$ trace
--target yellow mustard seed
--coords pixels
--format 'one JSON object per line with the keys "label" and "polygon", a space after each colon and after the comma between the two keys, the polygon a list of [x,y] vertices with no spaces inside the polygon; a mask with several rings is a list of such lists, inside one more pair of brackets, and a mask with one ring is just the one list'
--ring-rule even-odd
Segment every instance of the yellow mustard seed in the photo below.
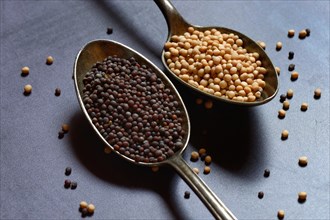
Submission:
{"label": "yellow mustard seed", "polygon": [[276,50],[278,51],[282,49],[282,42],[277,42],[276,45]]}
{"label": "yellow mustard seed", "polygon": [[314,91],[314,98],[318,99],[319,98],[321,97],[321,89],[320,88],[316,88]]}
{"label": "yellow mustard seed", "polygon": [[291,73],[291,80],[293,81],[298,79],[299,75],[299,73],[295,71]]}
{"label": "yellow mustard seed", "polygon": [[207,100],[204,104],[204,107],[207,109],[211,109],[213,106],[213,102],[211,100]]}
{"label": "yellow mustard seed", "polygon": [[203,99],[199,98],[197,98],[195,102],[197,102],[195,103],[199,105],[203,103]]}
{"label": "yellow mustard seed", "polygon": [[281,71],[279,67],[275,67],[276,72],[279,77]]}
{"label": "yellow mustard seed", "polygon": [[204,148],[200,148],[198,152],[200,156],[201,155],[202,155],[206,153],[206,149]]}
{"label": "yellow mustard seed", "polygon": [[92,212],[93,214],[95,210],[95,206],[92,204],[88,204],[87,209],[88,213],[92,214]]}
{"label": "yellow mustard seed", "polygon": [[69,132],[69,128],[70,128],[68,124],[62,124],[62,131],[65,133]]}
{"label": "yellow mustard seed", "polygon": [[292,89],[289,89],[287,92],[287,98],[289,98],[289,99],[293,97],[293,93],[294,93]]}
{"label": "yellow mustard seed", "polygon": [[301,111],[307,111],[308,107],[308,104],[304,102],[301,104]]}
{"label": "yellow mustard seed", "polygon": [[29,84],[28,84],[24,86],[24,93],[25,95],[29,95],[32,91],[32,86]]}
{"label": "yellow mustard seed", "polygon": [[53,58],[52,56],[48,56],[46,60],[46,64],[49,65],[53,64],[54,59]]}
{"label": "yellow mustard seed", "polygon": [[279,210],[277,214],[278,219],[283,219],[285,215],[285,214],[284,210]]}
{"label": "yellow mustard seed", "polygon": [[282,140],[286,140],[288,138],[289,134],[288,130],[283,130],[281,136]]}
{"label": "yellow mustard seed", "polygon": [[191,161],[197,161],[199,157],[199,153],[196,151],[192,151],[191,155],[191,159],[190,157]]}
{"label": "yellow mustard seed", "polygon": [[205,166],[204,169],[204,174],[209,174],[211,172],[211,168],[209,166]]}
{"label": "yellow mustard seed", "polygon": [[300,31],[299,34],[299,39],[304,39],[307,35],[306,29],[304,29]]}
{"label": "yellow mustard seed", "polygon": [[308,162],[308,158],[305,156],[301,156],[299,159],[298,164],[302,167],[303,167],[307,166]]}
{"label": "yellow mustard seed", "polygon": [[151,169],[154,173],[155,172],[159,171],[159,166],[152,166]]}
{"label": "yellow mustard seed", "polygon": [[87,208],[88,204],[86,201],[81,201],[79,206],[81,209],[86,208]]}
{"label": "yellow mustard seed", "polygon": [[22,68],[21,71],[22,76],[27,76],[28,75],[30,70],[29,67],[26,66]]}
{"label": "yellow mustard seed", "polygon": [[261,48],[266,49],[266,46],[265,42],[261,41],[257,41],[257,42]]}
{"label": "yellow mustard seed", "polygon": [[207,155],[204,160],[205,160],[205,164],[211,164],[212,160],[211,156]]}
{"label": "yellow mustard seed", "polygon": [[295,34],[295,30],[294,29],[290,29],[288,32],[288,37],[292,38]]}
{"label": "yellow mustard seed", "polygon": [[286,111],[282,109],[278,111],[278,117],[282,119],[283,118],[286,116]]}
{"label": "yellow mustard seed", "polygon": [[196,168],[193,168],[194,173],[199,174],[199,169],[195,167]]}
{"label": "yellow mustard seed", "polygon": [[288,100],[284,100],[286,101],[283,101],[283,108],[284,110],[288,110],[290,106],[290,102]]}
{"label": "yellow mustard seed", "polygon": [[303,191],[301,192],[299,192],[298,195],[298,201],[301,202],[305,202],[307,198],[307,193]]}

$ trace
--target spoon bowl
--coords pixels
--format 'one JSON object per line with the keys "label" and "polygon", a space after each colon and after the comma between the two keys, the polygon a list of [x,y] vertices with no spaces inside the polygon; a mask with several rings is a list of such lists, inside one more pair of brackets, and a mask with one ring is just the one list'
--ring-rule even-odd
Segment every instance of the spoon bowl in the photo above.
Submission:
{"label": "spoon bowl", "polygon": [[162,52],[161,56],[162,62],[168,72],[176,79],[181,83],[191,89],[199,93],[215,100],[231,104],[235,104],[245,106],[254,106],[263,104],[268,102],[273,99],[276,95],[278,91],[278,76],[274,66],[265,51],[254,41],[245,35],[237,31],[228,28],[215,26],[210,26],[204,27],[190,24],[182,17],[169,0],[154,0],[164,16],[166,20],[168,28],[168,36],[166,42],[170,42],[172,35],[182,35],[187,31],[189,27],[193,27],[195,30],[203,32],[207,30],[215,29],[219,31],[223,34],[225,33],[228,34],[232,33],[236,35],[243,40],[244,44],[244,48],[249,52],[257,52],[259,55],[259,59],[262,63],[263,67],[267,69],[267,73],[264,77],[264,81],[266,82],[266,86],[261,93],[261,97],[255,101],[251,102],[239,101],[214,95],[210,93],[205,92],[195,87],[183,80],[179,77],[168,67],[165,56],[165,48]]}
{"label": "spoon bowl", "polygon": [[[73,73],[76,93],[81,107],[84,114],[95,131],[102,140],[108,146],[118,155],[129,162],[139,165],[153,167],[151,166],[171,165],[197,195],[210,211],[216,219],[236,219],[235,217],[222,202],[209,188],[183,159],[182,154],[186,147],[187,147],[190,135],[190,123],[188,114],[184,104],[179,94],[174,86],[164,73],[150,61],[142,55],[134,50],[124,45],[114,41],[108,40],[97,40],[87,43],[79,52],[75,61]],[[102,61],[108,57],[115,55],[118,57],[128,59],[132,57],[141,65],[145,65],[150,68],[159,77],[160,77],[167,88],[171,89],[174,94],[177,98],[180,108],[184,114],[183,115],[183,128],[185,132],[185,135],[183,139],[183,147],[172,156],[161,162],[146,163],[144,162],[137,162],[115,150],[113,146],[103,137],[97,128],[93,123],[86,109],[82,99],[84,86],[83,79],[87,72],[89,72],[94,64]]]}

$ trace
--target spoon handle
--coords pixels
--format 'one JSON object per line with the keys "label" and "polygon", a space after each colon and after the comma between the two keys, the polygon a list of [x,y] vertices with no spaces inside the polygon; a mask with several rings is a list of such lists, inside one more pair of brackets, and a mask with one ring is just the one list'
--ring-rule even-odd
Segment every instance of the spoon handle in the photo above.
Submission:
{"label": "spoon handle", "polygon": [[176,156],[169,160],[169,164],[175,168],[175,169],[201,200],[213,215],[216,219],[229,220],[235,220],[237,219],[231,212],[223,203],[210,189],[204,182],[190,167],[181,156]]}
{"label": "spoon handle", "polygon": [[185,21],[184,19],[172,4],[169,0],[154,0],[154,1],[157,5],[161,11],[166,20],[168,28],[168,37],[170,37],[172,35],[185,32],[190,25],[190,24]]}

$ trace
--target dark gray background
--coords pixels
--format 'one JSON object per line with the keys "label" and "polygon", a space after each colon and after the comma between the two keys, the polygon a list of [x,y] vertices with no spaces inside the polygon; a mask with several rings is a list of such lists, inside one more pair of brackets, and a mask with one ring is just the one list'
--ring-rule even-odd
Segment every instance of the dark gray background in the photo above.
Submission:
{"label": "dark gray background", "polygon": [[[78,205],[82,199],[97,206],[93,219],[212,219],[211,215],[193,192],[188,200],[183,197],[185,191],[190,189],[171,168],[162,167],[158,173],[153,173],[147,168],[132,165],[112,154],[106,155],[103,151],[103,144],[94,133],[81,111],[75,94],[72,76],[73,65],[76,54],[85,43],[97,38],[112,39],[127,45],[140,52],[162,69],[160,54],[167,35],[167,25],[160,11],[152,1],[87,1],[53,0],[35,1],[1,0],[1,181],[1,219],[79,219]],[[281,68],[279,94],[270,102],[260,107],[242,108],[216,103],[211,111],[195,104],[196,94],[191,93],[184,88],[178,87],[188,108],[192,125],[191,141],[184,156],[193,167],[203,168],[201,161],[194,163],[189,161],[191,151],[204,147],[209,151],[214,161],[211,165],[212,171],[209,175],[199,174],[202,178],[239,219],[276,219],[278,209],[285,209],[286,219],[329,219],[329,18],[329,1],[173,1],[174,5],[189,22],[200,25],[219,25],[237,30],[256,40],[264,41],[267,45],[266,50],[275,65]],[[281,106],[279,96],[291,87],[295,92],[285,119],[277,119],[277,113]],[[67,190],[62,186],[65,179],[64,168],[70,165],[74,170],[69,178],[78,182],[77,190]],[[68,123],[72,129],[61,141],[56,137],[62,123]],[[292,82],[287,68],[290,63],[294,63],[300,75],[298,81]],[[303,40],[298,39],[297,33],[304,28],[311,28],[311,36]],[[309,195],[304,205],[297,202],[297,193],[305,190]],[[304,155],[310,159],[306,168],[298,167],[298,158]],[[24,84],[32,84],[33,93],[27,97],[23,95]],[[322,97],[318,101],[312,97],[316,87],[322,88]],[[289,140],[282,141],[280,137],[282,129],[290,130]],[[30,66],[30,75],[26,77],[19,75],[23,66]],[[47,66],[44,61],[50,54],[55,60],[53,65]],[[295,29],[297,34],[291,40],[287,36],[288,29]],[[274,45],[279,41],[283,42],[283,49],[277,53]],[[307,112],[300,111],[301,102],[310,104]],[[56,87],[63,89],[60,97],[53,96]],[[270,178],[263,178],[263,172],[267,168],[271,170]],[[287,57],[289,51],[295,51],[295,57],[291,62]],[[261,200],[257,198],[258,191],[264,191],[265,197]],[[107,27],[113,27],[113,35],[106,35]]]}

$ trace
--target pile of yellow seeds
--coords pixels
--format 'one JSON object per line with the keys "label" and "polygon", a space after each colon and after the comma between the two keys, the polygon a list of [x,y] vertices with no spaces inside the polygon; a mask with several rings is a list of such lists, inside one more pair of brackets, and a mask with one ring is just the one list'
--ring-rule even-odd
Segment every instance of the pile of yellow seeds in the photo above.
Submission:
{"label": "pile of yellow seeds", "polygon": [[180,78],[192,86],[197,88],[203,91],[217,96],[239,101],[243,101],[252,102],[261,97],[261,93],[266,85],[264,77],[268,70],[262,66],[262,62],[259,59],[259,54],[255,52],[250,53],[245,49],[243,40],[233,33],[227,34],[214,29],[203,31],[196,30],[192,27],[189,27],[187,32],[182,35],[173,35],[168,43],[167,41],[164,46],[165,50],[164,57],[170,70]]}

